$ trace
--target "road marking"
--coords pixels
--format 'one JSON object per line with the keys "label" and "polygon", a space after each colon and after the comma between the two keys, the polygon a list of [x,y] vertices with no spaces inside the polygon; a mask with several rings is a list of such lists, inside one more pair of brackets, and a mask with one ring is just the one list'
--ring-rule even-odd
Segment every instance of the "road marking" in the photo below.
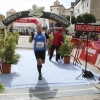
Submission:
{"label": "road marking", "polygon": [[67,92],[80,91],[93,90],[95,88],[88,88],[86,89],[82,89],[70,90],[64,90],[60,91],[54,90],[56,91],[51,91],[39,92],[34,92],[28,93],[30,92],[23,93],[25,92],[18,93],[6,94],[7,93],[3,94],[5,93],[1,94],[0,95],[19,95],[32,94],[40,94],[52,92],[58,92],[56,93],[61,92]]}

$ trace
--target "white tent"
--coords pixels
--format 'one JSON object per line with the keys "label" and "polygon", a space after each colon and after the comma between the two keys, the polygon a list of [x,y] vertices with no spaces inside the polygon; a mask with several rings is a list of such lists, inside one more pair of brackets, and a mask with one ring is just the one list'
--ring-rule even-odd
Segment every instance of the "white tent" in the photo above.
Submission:
{"label": "white tent", "polygon": [[23,29],[28,29],[29,31],[33,31],[31,30],[36,29],[36,24],[31,22],[29,23],[30,22],[25,22],[25,21],[26,20],[28,20],[33,19],[34,21],[34,19],[38,21],[37,22],[42,24],[43,27],[45,23],[45,25],[47,25],[48,30],[49,28],[49,23],[48,19],[40,18],[36,18],[28,17],[30,18],[22,18],[24,22],[19,21],[20,22],[14,21],[13,24],[13,28],[18,30],[21,31]]}

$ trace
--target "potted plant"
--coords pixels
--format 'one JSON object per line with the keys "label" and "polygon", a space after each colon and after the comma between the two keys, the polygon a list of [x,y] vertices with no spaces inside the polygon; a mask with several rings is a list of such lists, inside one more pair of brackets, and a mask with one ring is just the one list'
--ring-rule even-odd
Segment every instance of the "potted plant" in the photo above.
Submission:
{"label": "potted plant", "polygon": [[[0,82],[0,93],[3,93],[4,91],[4,84],[3,86],[2,82]],[[2,72],[0,68],[0,70],[0,75]]]}
{"label": "potted plant", "polygon": [[[6,40],[0,33],[0,40],[1,38],[0,47],[0,57],[2,61],[2,69],[3,73],[10,73],[11,71],[11,64],[17,64],[19,60],[20,56],[20,55],[15,53],[16,45],[16,41],[15,43],[16,38],[12,35],[6,35]],[[3,43],[4,41],[4,45]]]}
{"label": "potted plant", "polygon": [[8,36],[13,35],[15,37],[15,41],[17,45],[18,44],[18,40],[20,35],[18,31],[15,30],[11,32],[9,31],[7,31],[7,34]]}
{"label": "potted plant", "polygon": [[60,55],[64,57],[64,62],[65,64],[69,64],[70,62],[70,57],[72,50],[72,44],[70,40],[70,38],[69,40],[65,34],[64,37],[64,42],[62,42],[58,51]]}
{"label": "potted plant", "polygon": [[18,31],[13,31],[13,34],[16,38],[16,44],[18,44],[18,40],[20,35]]}
{"label": "potted plant", "polygon": [[4,91],[4,84],[3,86],[2,82],[0,82],[0,93],[3,93]]}
{"label": "potted plant", "polygon": [[47,46],[48,54],[50,54],[51,50],[51,46],[50,42]]}
{"label": "potted plant", "polygon": [[48,54],[50,54],[51,50],[51,43],[50,42],[52,41],[53,37],[54,36],[50,34],[49,37],[50,41],[49,41],[47,46]]}

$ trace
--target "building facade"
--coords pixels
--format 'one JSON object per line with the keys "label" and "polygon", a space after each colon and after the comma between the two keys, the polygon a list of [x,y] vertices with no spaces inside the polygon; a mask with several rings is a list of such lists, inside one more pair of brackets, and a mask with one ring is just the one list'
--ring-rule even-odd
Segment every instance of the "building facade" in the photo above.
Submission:
{"label": "building facade", "polygon": [[6,17],[7,17],[17,12],[13,9],[10,9],[10,10],[6,12]]}
{"label": "building facade", "polygon": [[74,16],[76,17],[81,14],[88,13],[90,13],[90,1],[92,0],[77,0],[74,6]]}
{"label": "building facade", "polygon": [[[7,17],[17,12],[13,9],[10,9],[10,10],[6,12],[6,17]],[[7,27],[8,31],[12,26],[13,28],[13,23],[12,23],[8,25]]]}
{"label": "building facade", "polygon": [[59,4],[61,3],[57,0],[55,2],[54,0],[54,5],[52,6],[50,6],[50,12],[53,13],[60,15],[69,16],[70,16],[70,8],[67,8],[67,9],[61,4]]}
{"label": "building facade", "polygon": [[90,13],[94,15],[96,17],[97,23],[99,23],[100,25],[100,0],[91,0],[90,9]]}
{"label": "building facade", "polygon": [[4,20],[5,18],[5,16],[1,14],[0,15],[0,21]]}
{"label": "building facade", "polygon": [[[58,15],[66,16],[70,16],[70,8],[67,8],[67,9],[61,4],[59,4],[61,3],[57,0],[53,2],[55,3],[51,6],[50,7],[50,12],[53,13],[57,14]],[[56,22],[52,20],[49,20],[49,24],[50,28],[55,27]]]}
{"label": "building facade", "polygon": [[91,13],[92,14],[96,17],[97,23],[100,23],[100,12],[99,14],[100,10],[99,12],[100,8],[100,0],[76,0],[75,4],[74,5],[74,16],[76,17],[81,14],[87,13]]}
{"label": "building facade", "polygon": [[57,0],[55,1],[53,6],[50,6],[50,12],[53,13],[60,15],[62,13],[64,13],[65,8],[62,4],[61,6],[60,2]]}

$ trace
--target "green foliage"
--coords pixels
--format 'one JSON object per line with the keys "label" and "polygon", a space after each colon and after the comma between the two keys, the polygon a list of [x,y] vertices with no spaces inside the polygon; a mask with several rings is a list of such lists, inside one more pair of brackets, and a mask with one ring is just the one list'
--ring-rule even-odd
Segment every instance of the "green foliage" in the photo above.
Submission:
{"label": "green foliage", "polygon": [[4,44],[4,36],[5,35],[1,34],[1,30],[0,32],[0,48],[2,48]]}
{"label": "green foliage", "polygon": [[4,91],[4,87],[2,83],[0,81],[0,93],[3,93]]}
{"label": "green foliage", "polygon": [[[0,81],[0,93],[3,93],[4,91],[4,87],[2,83]],[[0,74],[2,74],[1,70],[0,69]]]}
{"label": "green foliage", "polygon": [[98,35],[99,40],[100,39],[100,35]]}
{"label": "green foliage", "polygon": [[17,64],[18,60],[19,62],[20,55],[15,53],[16,45],[16,37],[12,34],[9,32],[7,32],[6,35],[6,40],[0,33],[0,58],[2,59],[2,63],[9,64]]}
{"label": "green foliage", "polygon": [[86,13],[82,15],[83,21],[83,23],[95,23],[96,21],[95,15],[94,17],[92,14],[88,14]]}
{"label": "green foliage", "polygon": [[71,18],[72,22],[72,24],[75,24],[76,23],[76,19],[75,16],[72,16],[72,20]]}
{"label": "green foliage", "polygon": [[[72,16],[71,19],[72,24],[75,24],[76,23],[76,19],[75,16]],[[70,16],[66,16],[66,18],[69,22],[70,20]]]}
{"label": "green foliage", "polygon": [[66,16],[66,18],[69,22],[70,20],[70,16]]}
{"label": "green foliage", "polygon": [[77,16],[76,22],[77,21],[79,23],[83,23],[83,20],[82,15],[81,15]]}
{"label": "green foliage", "polygon": [[[51,43],[48,43],[47,48],[48,50],[51,49]],[[50,34],[49,37],[50,41],[52,41],[53,37],[54,36]]]}
{"label": "green foliage", "polygon": [[7,31],[7,36],[9,37],[11,35],[15,38],[15,42],[18,40],[20,35],[19,36],[19,32],[14,30],[13,32]]}
{"label": "green foliage", "polygon": [[47,47],[48,50],[51,49],[51,44],[48,44]]}
{"label": "green foliage", "polygon": [[95,23],[96,21],[95,15],[94,17],[92,14],[84,13],[86,14],[84,14],[77,16],[77,22],[80,23],[87,23],[85,24],[90,23]]}
{"label": "green foliage", "polygon": [[70,56],[70,55],[72,51],[72,44],[70,40],[70,38],[69,40],[65,34],[64,37],[64,43],[63,41],[58,51],[58,54],[59,52],[61,56]]}

